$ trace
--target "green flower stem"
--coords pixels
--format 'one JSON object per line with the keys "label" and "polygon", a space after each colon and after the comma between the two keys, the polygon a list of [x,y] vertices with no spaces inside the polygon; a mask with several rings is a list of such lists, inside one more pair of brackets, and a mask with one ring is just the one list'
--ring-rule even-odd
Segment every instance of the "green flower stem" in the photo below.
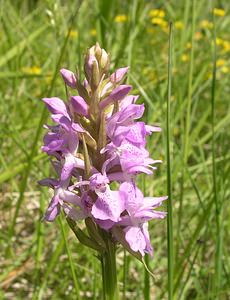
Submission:
{"label": "green flower stem", "polygon": [[116,261],[116,250],[115,245],[108,237],[106,240],[106,250],[103,254],[101,258],[102,271],[103,289],[104,300],[119,300],[119,293],[117,283]]}

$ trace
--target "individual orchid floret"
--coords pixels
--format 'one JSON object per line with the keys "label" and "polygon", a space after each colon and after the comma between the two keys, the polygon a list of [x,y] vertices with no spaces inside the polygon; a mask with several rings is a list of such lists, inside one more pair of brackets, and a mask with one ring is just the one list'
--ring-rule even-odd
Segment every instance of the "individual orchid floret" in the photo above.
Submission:
{"label": "individual orchid floret", "polygon": [[86,117],[88,116],[88,112],[89,108],[87,103],[85,101],[81,96],[72,96],[71,98],[71,102],[74,112],[75,112],[80,115],[82,116],[86,116]]}
{"label": "individual orchid floret", "polygon": [[82,208],[82,204],[79,196],[67,190],[64,183],[53,179],[45,179],[38,182],[42,185],[46,185],[51,186],[54,190],[54,194],[45,214],[43,218],[45,220],[49,222],[52,222],[60,213],[61,207],[63,208],[67,216],[69,216],[73,219],[78,220],[84,219],[86,215],[85,214],[83,209]]}
{"label": "individual orchid floret", "polygon": [[110,80],[113,83],[119,83],[124,77],[128,71],[129,67],[123,67],[125,68],[120,68],[116,70],[112,75],[111,73]]}
{"label": "individual orchid floret", "polygon": [[66,85],[72,88],[72,89],[76,89],[76,85],[77,81],[75,75],[72,71],[62,68],[60,71],[62,77]]}
{"label": "individual orchid floret", "polygon": [[155,218],[158,219],[164,218],[166,214],[163,212],[153,210],[157,207],[161,205],[162,201],[167,199],[167,197],[161,197],[157,198],[151,197],[145,197],[144,199],[142,192],[137,188],[133,182],[126,183],[122,183],[119,190],[121,199],[123,199],[125,208],[128,214],[122,217],[118,224],[125,226],[125,237],[130,247],[134,252],[139,251],[143,257],[144,253],[152,253],[152,248],[150,244],[148,229],[148,221]]}
{"label": "individual orchid floret", "polygon": [[120,85],[120,86],[114,89],[108,97],[101,102],[100,103],[100,108],[103,109],[109,105],[114,103],[120,100],[121,100],[128,94],[132,87],[128,85]]}

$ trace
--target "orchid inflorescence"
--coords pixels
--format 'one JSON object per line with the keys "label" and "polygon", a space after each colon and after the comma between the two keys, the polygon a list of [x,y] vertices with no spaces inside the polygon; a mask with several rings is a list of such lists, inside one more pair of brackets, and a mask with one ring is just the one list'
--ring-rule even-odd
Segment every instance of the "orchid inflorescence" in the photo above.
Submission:
{"label": "orchid inflorescence", "polygon": [[[128,95],[132,87],[123,83],[129,67],[120,68],[110,75],[109,71],[110,63],[109,55],[97,44],[87,51],[84,64],[85,78],[82,84],[78,75],[66,69],[61,69],[61,74],[67,89],[67,103],[56,97],[42,99],[51,113],[51,118],[56,124],[55,126],[45,125],[45,128],[49,130],[44,139],[42,150],[52,157],[52,164],[57,174],[57,179],[48,178],[41,180],[39,184],[51,187],[55,192],[44,216],[45,220],[51,222],[63,211],[67,218],[69,224],[81,242],[92,248],[103,251],[104,244],[103,237],[104,231],[116,243],[120,243],[132,253],[142,256],[146,253],[153,254],[148,229],[148,221],[155,218],[164,218],[167,213],[154,210],[168,197],[145,197],[135,183],[137,176],[142,173],[151,174],[156,167],[152,166],[161,161],[149,158],[149,153],[146,149],[146,137],[154,132],[159,132],[161,128],[148,125],[141,121],[136,121],[144,114],[144,104],[136,104],[138,96]],[[79,220],[85,220],[89,236],[76,225]],[[74,95],[77,89],[78,95]]]}

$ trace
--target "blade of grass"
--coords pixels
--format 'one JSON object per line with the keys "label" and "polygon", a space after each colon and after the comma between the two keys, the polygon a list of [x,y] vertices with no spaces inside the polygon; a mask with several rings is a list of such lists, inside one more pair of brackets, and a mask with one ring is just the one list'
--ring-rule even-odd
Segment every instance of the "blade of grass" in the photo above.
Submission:
{"label": "blade of grass", "polygon": [[97,0],[95,2],[97,14],[97,32],[101,46],[104,48],[108,47],[107,46],[107,41],[106,36],[107,38],[107,33],[106,31],[108,30],[111,16],[110,14],[114,10],[112,9],[115,3],[115,1],[110,0],[112,1]]}
{"label": "blade of grass", "polygon": [[[194,244],[195,243],[204,227],[205,222],[207,222],[212,210],[213,204],[213,203],[212,199],[206,207],[204,212],[200,218],[196,228],[193,233],[192,236],[183,252],[181,259],[179,259],[175,267],[175,272],[177,275],[175,279],[175,293],[178,288],[183,275],[188,261],[189,256],[191,255]],[[208,198],[211,196],[209,194]]]}
{"label": "blade of grass", "polygon": [[[189,144],[190,146],[189,139],[190,135],[191,119],[191,108],[192,100],[193,82],[193,78],[194,56],[194,43],[195,21],[195,0],[192,0],[192,21],[191,40],[190,61],[189,68],[188,89],[188,93],[186,109],[185,129],[184,134],[184,138],[183,159],[183,165],[185,166],[187,163],[189,151]],[[179,207],[178,220],[177,236],[179,240],[179,237],[181,223],[183,206],[184,186],[184,168],[182,168],[181,185],[181,191]],[[177,252],[178,254],[179,243],[178,241],[177,246]]]}
{"label": "blade of grass", "polygon": [[33,300],[40,300],[43,298],[43,294],[46,287],[48,278],[52,271],[55,267],[60,255],[62,251],[64,246],[64,241],[62,237],[58,242],[57,241],[56,247],[47,265],[47,267],[43,276],[42,281],[42,285],[37,287],[37,292],[35,292],[33,296]]}
{"label": "blade of grass", "polygon": [[199,251],[200,247],[199,243],[198,245],[193,258],[191,262],[190,261],[190,266],[187,276],[180,292],[180,294],[178,300],[182,298],[183,293],[189,280],[191,277],[191,273],[194,267],[194,265],[196,261]]}
{"label": "blade of grass", "polygon": [[136,23],[137,5],[137,0],[133,0],[135,1],[132,1],[131,18],[130,23],[130,32],[131,34],[129,35],[128,52],[128,65],[131,69],[132,65],[132,59],[133,47],[134,39],[136,34],[135,32],[137,28]]}
{"label": "blade of grass", "polygon": [[72,256],[70,248],[68,244],[66,233],[66,231],[62,221],[60,217],[59,219],[59,225],[60,225],[63,238],[65,245],[66,250],[68,257],[70,267],[72,275],[75,291],[77,299],[79,299],[79,286],[75,270],[72,258]]}
{"label": "blade of grass", "polygon": [[173,214],[172,197],[171,174],[171,153],[170,149],[171,135],[171,131],[170,127],[171,123],[170,113],[171,113],[170,109],[171,95],[172,73],[172,52],[173,26],[171,22],[169,25],[169,39],[168,62],[168,93],[167,102],[166,125],[166,140],[167,138],[166,144],[167,166],[167,192],[168,196],[167,205],[167,209],[168,213],[167,218],[167,234],[168,256],[168,299],[171,300],[173,299],[173,293],[174,285],[173,287],[174,273],[174,259],[173,236]]}
{"label": "blade of grass", "polygon": [[133,76],[134,75],[130,73],[129,75],[132,80],[138,88],[139,91],[149,106],[150,106],[153,110],[154,106],[151,99],[143,88],[139,83],[135,77]]}
{"label": "blade of grass", "polygon": [[220,209],[221,209],[219,201],[217,184],[216,161],[216,156],[215,133],[215,102],[216,80],[216,31],[215,16],[213,13],[213,22],[214,26],[213,35],[213,65],[212,76],[211,99],[211,120],[212,136],[211,140],[212,152],[212,170],[213,190],[213,194],[215,205],[215,210],[216,232],[216,246],[215,265],[214,286],[213,284],[214,292],[214,297],[217,297],[218,292],[221,288],[221,284],[222,262],[222,243],[221,236],[222,238],[221,229],[221,213]]}

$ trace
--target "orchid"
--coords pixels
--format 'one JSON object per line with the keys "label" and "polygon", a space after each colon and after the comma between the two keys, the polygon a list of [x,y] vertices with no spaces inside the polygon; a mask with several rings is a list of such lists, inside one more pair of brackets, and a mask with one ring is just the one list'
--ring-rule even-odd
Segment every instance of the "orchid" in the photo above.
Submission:
{"label": "orchid", "polygon": [[[61,75],[68,90],[67,102],[56,97],[42,99],[51,114],[51,118],[55,125],[44,125],[48,131],[45,136],[42,150],[50,156],[55,167],[57,178],[53,179],[48,178],[39,182],[43,185],[47,185],[53,189],[53,196],[43,219],[52,222],[63,211],[71,228],[82,243],[100,252],[105,268],[111,265],[111,251],[115,252],[116,246],[121,244],[129,251],[140,259],[148,252],[151,256],[153,251],[148,230],[148,222],[153,219],[163,219],[166,214],[155,209],[168,197],[145,197],[137,186],[136,182],[139,174],[143,173],[151,175],[156,168],[155,164],[162,161],[152,159],[146,147],[146,138],[154,132],[160,132],[160,127],[147,125],[142,121],[138,121],[143,115],[145,109],[144,104],[137,104],[138,96],[128,94],[133,87],[124,83],[128,67],[120,68],[109,76],[109,55],[97,44],[87,51],[84,64],[85,76],[84,82],[80,82],[78,75],[66,69],[61,69]],[[84,219],[89,236],[79,229],[78,224]]]}

